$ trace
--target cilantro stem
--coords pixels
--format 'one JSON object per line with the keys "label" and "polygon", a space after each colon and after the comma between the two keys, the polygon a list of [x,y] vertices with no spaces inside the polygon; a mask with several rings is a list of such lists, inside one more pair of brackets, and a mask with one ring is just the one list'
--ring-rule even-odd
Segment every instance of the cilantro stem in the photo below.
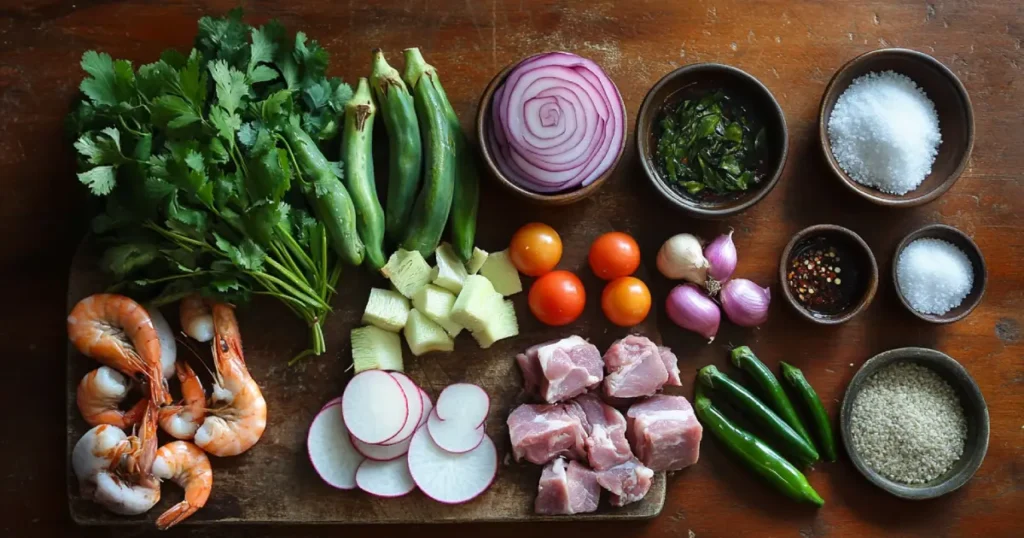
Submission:
{"label": "cilantro stem", "polygon": [[[307,278],[303,271],[299,268],[287,249],[282,246],[279,241],[273,241],[269,244],[271,248],[287,269],[299,277],[303,277],[303,282],[308,285],[310,279]],[[317,280],[316,274],[312,275],[312,280]],[[312,291],[314,291],[310,285]]]}
{"label": "cilantro stem", "polygon": [[322,300],[309,295],[277,277],[267,273],[252,271],[245,271],[245,273],[255,278],[265,279],[272,282],[288,293],[295,299],[314,309],[330,308],[331,307]]}
{"label": "cilantro stem", "polygon": [[280,239],[283,244],[300,263],[308,270],[315,275],[319,274],[315,265],[310,257],[298,243],[292,235],[279,222],[278,229]]}
{"label": "cilantro stem", "polygon": [[317,297],[317,292],[309,284],[306,280],[293,272],[269,256],[264,259],[271,267],[275,269],[296,286],[296,290],[304,294],[310,298],[318,301],[324,306],[329,306]]}

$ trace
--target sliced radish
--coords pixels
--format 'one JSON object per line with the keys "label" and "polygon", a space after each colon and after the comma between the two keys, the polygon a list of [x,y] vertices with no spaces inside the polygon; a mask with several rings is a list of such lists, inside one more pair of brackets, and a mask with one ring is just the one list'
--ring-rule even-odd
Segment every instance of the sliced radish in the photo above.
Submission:
{"label": "sliced radish", "polygon": [[366,460],[359,466],[355,479],[359,488],[368,493],[381,497],[398,497],[410,493],[416,486],[411,476],[406,458],[402,457],[388,461],[380,461]]}
{"label": "sliced radish", "polygon": [[391,445],[378,445],[365,443],[353,437],[351,440],[354,448],[365,457],[370,460],[381,461],[390,461],[405,455],[408,451],[411,442],[411,438],[405,440]]}
{"label": "sliced radish", "polygon": [[409,470],[416,485],[429,497],[439,502],[449,504],[458,504],[472,500],[488,489],[493,481],[497,471],[497,454],[493,443],[486,435],[477,448],[463,454],[453,454],[438,447],[425,428],[420,428],[413,437],[408,455]]}
{"label": "sliced radish", "polygon": [[409,407],[405,393],[399,381],[386,372],[378,370],[368,370],[355,375],[347,385],[343,395],[342,408],[345,423],[353,436],[367,443],[378,444],[390,439],[402,431],[409,416]]}
{"label": "sliced radish", "polygon": [[320,411],[311,423],[307,438],[307,448],[310,460],[317,473],[327,484],[340,489],[353,489],[356,485],[356,474],[358,468],[365,458],[353,447],[344,421],[342,406],[330,405]]}
{"label": "sliced radish", "polygon": [[423,405],[423,415],[418,426],[419,427],[425,425],[434,407],[429,395],[421,388],[420,391],[422,397]]}
{"label": "sliced radish", "polygon": [[476,448],[482,441],[485,436],[483,424],[474,427],[470,423],[453,420],[442,420],[438,417],[436,408],[430,415],[427,422],[427,428],[432,439],[443,450],[456,454],[468,452]]}
{"label": "sliced radish", "polygon": [[418,386],[407,376],[400,372],[390,372],[389,374],[397,381],[403,390],[408,406],[408,416],[402,429],[396,434],[382,443],[384,445],[390,445],[400,443],[409,439],[415,431],[421,421],[423,413],[423,403],[422,394]]}
{"label": "sliced radish", "polygon": [[328,407],[342,403],[343,398],[339,396],[332,399],[328,401],[322,406],[321,410],[325,409]]}
{"label": "sliced radish", "polygon": [[489,398],[486,392],[479,386],[466,383],[451,384],[443,390],[439,396],[435,406],[436,412],[439,418],[445,421],[456,421],[466,423],[474,427],[483,424],[489,411]]}

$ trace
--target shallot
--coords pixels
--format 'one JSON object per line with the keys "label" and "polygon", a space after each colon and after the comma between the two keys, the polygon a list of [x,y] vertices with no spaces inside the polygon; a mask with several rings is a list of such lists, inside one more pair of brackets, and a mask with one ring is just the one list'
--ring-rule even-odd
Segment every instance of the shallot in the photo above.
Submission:
{"label": "shallot", "polygon": [[730,321],[737,325],[744,327],[755,327],[763,323],[767,320],[770,298],[770,289],[761,287],[748,279],[734,279],[729,281],[722,287],[720,297],[722,308]]}
{"label": "shallot", "polygon": [[726,234],[721,235],[705,247],[703,254],[710,265],[708,269],[707,274],[710,278],[722,283],[726,282],[732,275],[736,267],[738,257],[736,248],[732,239],[733,229]]}
{"label": "shallot", "polygon": [[696,285],[690,283],[677,286],[670,292],[666,302],[666,308],[669,318],[677,325],[683,328],[697,333],[709,339],[709,343],[715,339],[721,320],[721,311],[714,301],[707,297]]}
{"label": "shallot", "polygon": [[673,236],[666,241],[659,250],[657,257],[657,266],[659,270],[666,278],[678,280],[682,279],[698,285],[704,285],[707,279],[710,264],[703,254],[700,240],[692,234],[681,233]]}

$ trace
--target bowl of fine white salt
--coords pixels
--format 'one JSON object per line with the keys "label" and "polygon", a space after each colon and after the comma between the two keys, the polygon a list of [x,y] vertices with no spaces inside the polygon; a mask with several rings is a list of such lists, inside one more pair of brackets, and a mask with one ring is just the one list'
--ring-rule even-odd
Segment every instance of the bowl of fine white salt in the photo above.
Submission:
{"label": "bowl of fine white salt", "polygon": [[986,286],[987,272],[984,259],[979,248],[973,240],[956,228],[941,224],[933,224],[917,230],[907,235],[898,245],[894,256],[892,273],[897,295],[906,308],[920,319],[937,324],[951,323],[964,318],[980,303]]}
{"label": "bowl of fine white salt", "polygon": [[935,58],[921,52],[905,49],[879,49],[856,57],[838,70],[826,88],[819,111],[819,138],[824,157],[835,175],[847,188],[876,204],[899,207],[915,206],[932,201],[952,187],[966,167],[972,150],[974,137],[973,109],[966,90],[955,74]]}

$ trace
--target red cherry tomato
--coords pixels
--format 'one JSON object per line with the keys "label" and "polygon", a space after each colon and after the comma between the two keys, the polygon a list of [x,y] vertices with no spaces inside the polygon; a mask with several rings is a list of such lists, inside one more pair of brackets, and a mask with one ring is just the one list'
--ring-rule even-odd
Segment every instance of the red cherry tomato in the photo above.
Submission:
{"label": "red cherry tomato", "polygon": [[630,275],[636,271],[640,263],[640,250],[636,241],[630,235],[620,232],[610,232],[602,235],[594,241],[589,252],[589,263],[594,274],[603,280],[609,280]]}
{"label": "red cherry tomato", "polygon": [[561,239],[557,232],[550,226],[542,223],[529,223],[520,228],[512,237],[509,248],[509,254],[512,262],[521,273],[530,276],[541,276],[551,271],[558,263],[561,257],[563,248]]}
{"label": "red cherry tomato", "polygon": [[586,300],[585,291],[581,281],[575,274],[562,270],[549,272],[535,281],[530,290],[528,300],[531,311],[538,320],[548,325],[555,326],[560,326],[568,324],[576,320],[582,314]]}
{"label": "red cherry tomato", "polygon": [[602,309],[609,321],[618,326],[627,327],[638,325],[647,317],[651,306],[651,295],[644,282],[634,277],[627,276],[618,278],[608,283],[602,294]]}

